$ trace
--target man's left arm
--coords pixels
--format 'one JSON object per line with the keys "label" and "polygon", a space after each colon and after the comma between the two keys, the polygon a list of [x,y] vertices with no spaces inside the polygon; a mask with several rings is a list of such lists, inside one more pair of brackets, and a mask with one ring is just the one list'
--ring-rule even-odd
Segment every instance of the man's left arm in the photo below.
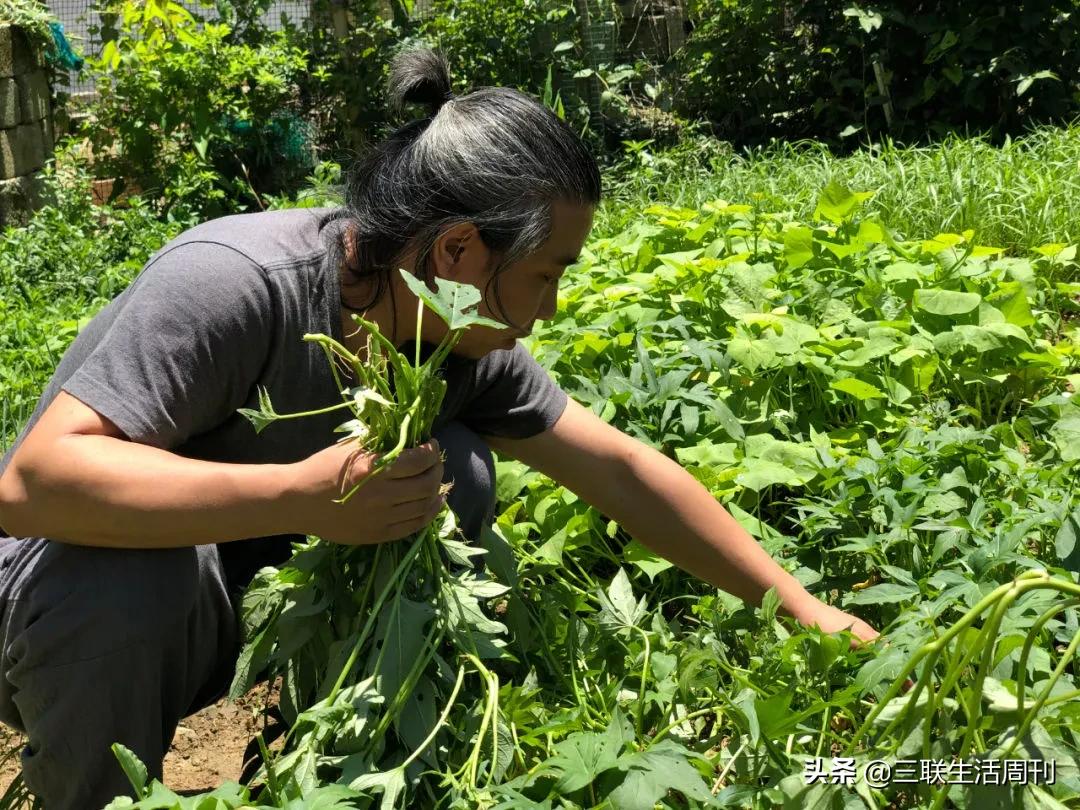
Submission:
{"label": "man's left arm", "polygon": [[604,422],[571,398],[557,422],[549,429],[525,440],[483,436],[489,446],[542,472],[621,525],[632,537],[684,570],[752,604],[759,604],[768,588],[775,587],[783,610],[806,626],[816,625],[828,632],[849,628],[859,639],[870,640],[878,635],[867,623],[815,598],[789,573],[770,557],[700,483],[676,462]]}

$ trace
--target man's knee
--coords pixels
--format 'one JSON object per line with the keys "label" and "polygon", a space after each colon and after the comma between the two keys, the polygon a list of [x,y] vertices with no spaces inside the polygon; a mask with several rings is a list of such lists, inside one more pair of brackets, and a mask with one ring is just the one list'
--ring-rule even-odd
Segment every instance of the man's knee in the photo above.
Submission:
{"label": "man's knee", "polygon": [[34,620],[16,638],[10,639],[9,655],[15,658],[44,656],[48,665],[55,666],[90,655],[106,654],[109,649],[168,636],[168,630],[184,623],[206,597],[205,590],[216,586],[221,574],[215,568],[216,549],[212,546],[163,549],[110,549],[49,543],[33,575],[33,587],[19,597]]}

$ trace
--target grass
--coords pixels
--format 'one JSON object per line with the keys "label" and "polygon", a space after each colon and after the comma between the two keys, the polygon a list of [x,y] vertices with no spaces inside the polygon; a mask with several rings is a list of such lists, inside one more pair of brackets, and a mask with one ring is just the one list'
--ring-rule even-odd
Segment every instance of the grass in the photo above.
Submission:
{"label": "grass", "polygon": [[711,139],[690,140],[664,153],[652,154],[647,147],[631,153],[597,222],[599,231],[612,232],[633,219],[641,201],[663,200],[667,204],[693,208],[716,198],[747,203],[757,198],[766,210],[790,210],[799,221],[811,217],[819,190],[834,179],[854,189],[876,193],[865,209],[903,236],[928,237],[941,232],[975,231],[975,241],[1020,252],[1052,242],[1073,242],[1080,234],[1080,124],[1064,128],[1038,128],[1025,138],[1008,141],[999,149],[983,139],[953,137],[931,147],[902,147],[888,142],[836,159],[824,145],[814,142],[781,143],[738,154],[727,145]]}

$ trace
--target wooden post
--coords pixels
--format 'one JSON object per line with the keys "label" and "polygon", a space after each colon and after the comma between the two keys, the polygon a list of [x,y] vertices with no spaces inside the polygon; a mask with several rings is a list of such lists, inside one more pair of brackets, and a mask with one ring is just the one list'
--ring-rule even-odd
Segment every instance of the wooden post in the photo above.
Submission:
{"label": "wooden post", "polygon": [[883,68],[879,59],[875,58],[872,63],[876,81],[879,91],[883,98],[883,109],[886,121],[887,129],[892,131],[893,109],[890,95],[884,80],[884,73]]}
{"label": "wooden post", "polygon": [[668,45],[667,58],[672,58],[685,42],[684,17],[682,8],[678,6],[669,6],[664,9]]}

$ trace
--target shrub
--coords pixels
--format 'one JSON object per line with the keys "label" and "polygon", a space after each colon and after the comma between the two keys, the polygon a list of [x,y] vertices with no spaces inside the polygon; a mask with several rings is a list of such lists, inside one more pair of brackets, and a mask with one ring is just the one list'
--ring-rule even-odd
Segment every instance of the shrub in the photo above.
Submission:
{"label": "shrub", "polygon": [[[301,178],[311,167],[311,157],[296,149],[291,160],[280,160],[298,139],[302,144],[306,137],[296,115],[295,77],[306,68],[305,55],[281,34],[271,35],[264,44],[253,46],[228,42],[229,28],[225,24],[200,23],[187,9],[171,0],[125,1],[115,9],[121,18],[118,38],[107,43],[99,59],[89,61],[100,94],[85,128],[103,171],[135,181],[166,210],[179,202],[196,204],[209,216],[244,207],[262,191],[276,192]],[[123,181],[114,188],[114,194],[123,189]]]}

